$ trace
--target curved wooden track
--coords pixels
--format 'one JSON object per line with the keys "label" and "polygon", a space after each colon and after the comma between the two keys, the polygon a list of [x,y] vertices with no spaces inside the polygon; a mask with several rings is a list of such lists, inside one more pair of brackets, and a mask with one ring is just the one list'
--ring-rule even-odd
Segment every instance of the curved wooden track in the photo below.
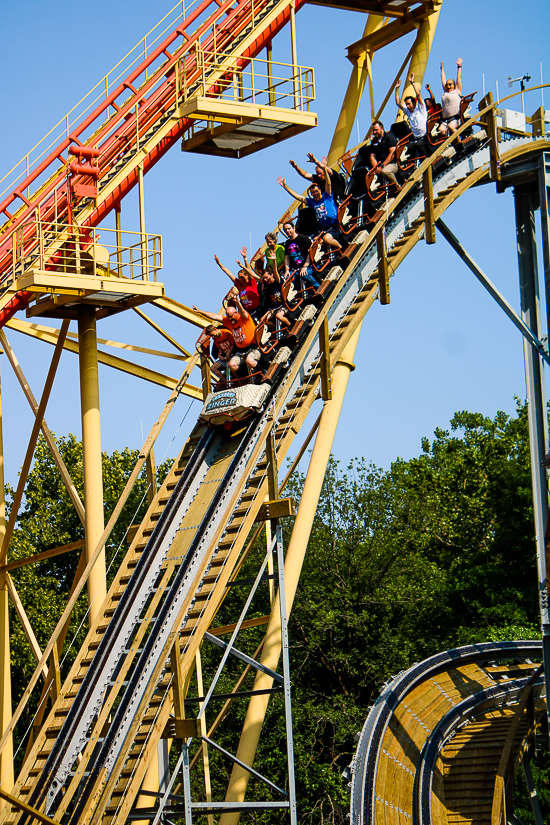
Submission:
{"label": "curved wooden track", "polygon": [[[541,642],[509,642],[465,647],[439,654],[401,674],[386,685],[367,718],[352,766],[352,823],[386,825],[412,821],[425,825],[450,825],[456,823],[490,825],[505,814],[505,801],[499,791],[501,783],[513,784],[513,775],[525,750],[532,742],[536,725],[546,710],[543,681],[538,664],[533,663],[543,655]],[[522,697],[527,691],[532,702],[530,710]]]}

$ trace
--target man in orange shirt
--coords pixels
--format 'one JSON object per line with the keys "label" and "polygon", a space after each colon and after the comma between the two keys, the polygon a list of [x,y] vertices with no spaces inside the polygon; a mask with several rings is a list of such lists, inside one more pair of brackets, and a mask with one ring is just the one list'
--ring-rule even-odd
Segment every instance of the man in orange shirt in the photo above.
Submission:
{"label": "man in orange shirt", "polygon": [[204,329],[197,343],[197,351],[208,358],[210,354],[210,340],[215,348],[214,353],[215,359],[217,354],[217,359],[210,366],[211,372],[219,382],[226,380],[225,372],[232,354],[235,348],[235,342],[232,334],[228,329],[211,324]]}
{"label": "man in orange shirt", "polygon": [[193,305],[193,309],[211,320],[220,322],[232,333],[237,350],[231,357],[228,363],[229,369],[236,378],[244,364],[250,373],[254,372],[262,355],[255,343],[255,332],[256,326],[250,315],[243,307],[238,296],[234,296],[228,302],[225,315],[200,310]]}

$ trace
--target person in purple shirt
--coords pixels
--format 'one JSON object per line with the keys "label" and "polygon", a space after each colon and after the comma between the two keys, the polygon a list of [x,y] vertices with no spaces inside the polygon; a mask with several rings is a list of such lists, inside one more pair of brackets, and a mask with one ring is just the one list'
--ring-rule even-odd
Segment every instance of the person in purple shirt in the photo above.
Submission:
{"label": "person in purple shirt", "polygon": [[[322,241],[334,251],[339,251],[342,247],[339,241],[340,234],[337,219],[337,207],[332,194],[330,174],[325,173],[325,189],[324,193],[316,182],[308,188],[308,195],[300,195],[287,186],[286,179],[280,176],[277,179],[280,185],[294,198],[314,210],[318,226],[318,231],[323,233]],[[326,162],[322,164],[326,170]]]}

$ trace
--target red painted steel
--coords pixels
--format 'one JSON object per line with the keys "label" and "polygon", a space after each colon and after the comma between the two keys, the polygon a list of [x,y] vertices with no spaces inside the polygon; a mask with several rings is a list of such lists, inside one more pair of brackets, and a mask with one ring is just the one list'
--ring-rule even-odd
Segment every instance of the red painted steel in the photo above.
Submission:
{"label": "red painted steel", "polygon": [[[18,243],[28,256],[36,246],[35,217],[38,213],[42,221],[48,222],[78,219],[78,205],[67,202],[67,167],[58,166],[65,150],[76,156],[97,158],[97,165],[71,163],[70,168],[76,176],[71,179],[71,194],[92,194],[95,182],[105,177],[117,162],[135,149],[136,144],[176,102],[176,63],[184,56],[187,85],[201,78],[203,70],[192,51],[194,45],[199,43],[202,53],[216,50],[217,54],[230,48],[235,39],[251,22],[254,13],[257,33],[253,42],[236,63],[235,69],[244,69],[284,26],[290,18],[290,5],[286,5],[271,25],[263,27],[256,19],[273,4],[271,0],[255,0],[253,10],[251,0],[204,1],[88,116],[49,155],[1,204],[0,208],[10,219],[0,232],[5,231],[6,237],[0,244],[0,284],[12,266],[12,241],[10,236],[14,229],[21,227]],[[99,204],[83,223],[95,227],[132,189],[138,181],[138,169],[130,169],[116,189],[103,200],[99,192]],[[185,118],[178,121],[162,140],[157,142],[142,160],[145,174],[173,146],[194,121]],[[114,101],[129,88],[134,89],[133,83],[162,53],[169,58],[141,87],[135,95],[119,107]],[[29,200],[22,192],[51,166],[55,166],[48,181]],[[93,136],[94,146],[84,146],[79,137],[100,118],[100,122]],[[186,30],[210,5],[214,11],[190,36]],[[27,206],[12,218],[6,208],[18,198],[22,199]],[[106,123],[102,117],[110,105],[117,113]],[[180,36],[186,41],[171,53],[167,50]],[[207,92],[217,94],[220,85],[209,87]],[[304,4],[306,0],[296,0],[296,11]],[[161,71],[164,78],[156,89]],[[207,74],[210,68],[207,62],[204,69]]]}
{"label": "red painted steel", "polygon": [[22,290],[9,300],[6,304],[0,311],[0,328],[4,326],[13,316],[18,310],[26,309],[32,296],[32,293],[25,290]]}

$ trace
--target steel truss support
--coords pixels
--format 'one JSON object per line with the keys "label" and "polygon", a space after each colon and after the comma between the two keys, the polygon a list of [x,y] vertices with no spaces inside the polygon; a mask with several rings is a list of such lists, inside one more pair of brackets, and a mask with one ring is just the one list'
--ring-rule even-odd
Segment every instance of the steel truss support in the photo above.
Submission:
{"label": "steel truss support", "polygon": [[[235,808],[251,811],[272,808],[288,810],[290,814],[290,825],[297,825],[296,805],[290,676],[288,645],[287,612],[283,539],[282,529],[278,520],[272,520],[271,525],[274,536],[233,631],[230,641],[226,643],[211,634],[205,634],[205,640],[223,648],[224,653],[204,700],[200,702],[200,709],[197,720],[188,720],[198,724],[195,735],[199,736],[203,744],[218,751],[240,768],[283,797],[284,801],[266,802],[241,802],[236,806],[230,802],[193,802],[191,792],[191,763],[189,750],[192,738],[181,740],[179,757],[171,776],[166,775],[164,786],[160,788],[158,794],[153,791],[145,792],[130,816],[131,821],[153,821],[153,825],[163,822],[167,816],[184,816],[186,825],[192,825],[194,811],[198,814],[224,813]],[[206,709],[230,655],[257,669],[281,687],[284,696],[288,773],[288,792],[284,790],[226,750],[206,735],[204,721]],[[238,650],[234,645],[251,603],[263,578],[270,560],[275,553],[277,561],[277,574],[279,589],[277,602],[278,606],[280,634],[279,645],[282,650],[283,670],[280,674]],[[158,797],[160,806],[154,811],[143,808],[145,796]],[[172,789],[180,777],[184,792],[183,797],[172,793]],[[198,691],[202,694],[202,683],[197,682]]]}
{"label": "steel truss support", "polygon": [[[542,464],[548,448],[548,425],[543,365],[539,351],[524,338],[524,351],[528,412],[536,551],[546,690],[546,695],[550,697],[550,618],[547,581],[545,535],[548,519],[548,490],[547,473]],[[522,319],[536,337],[540,338],[540,295],[537,260],[535,212],[539,205],[539,192],[530,184],[514,186],[514,196],[520,289],[520,298]]]}

